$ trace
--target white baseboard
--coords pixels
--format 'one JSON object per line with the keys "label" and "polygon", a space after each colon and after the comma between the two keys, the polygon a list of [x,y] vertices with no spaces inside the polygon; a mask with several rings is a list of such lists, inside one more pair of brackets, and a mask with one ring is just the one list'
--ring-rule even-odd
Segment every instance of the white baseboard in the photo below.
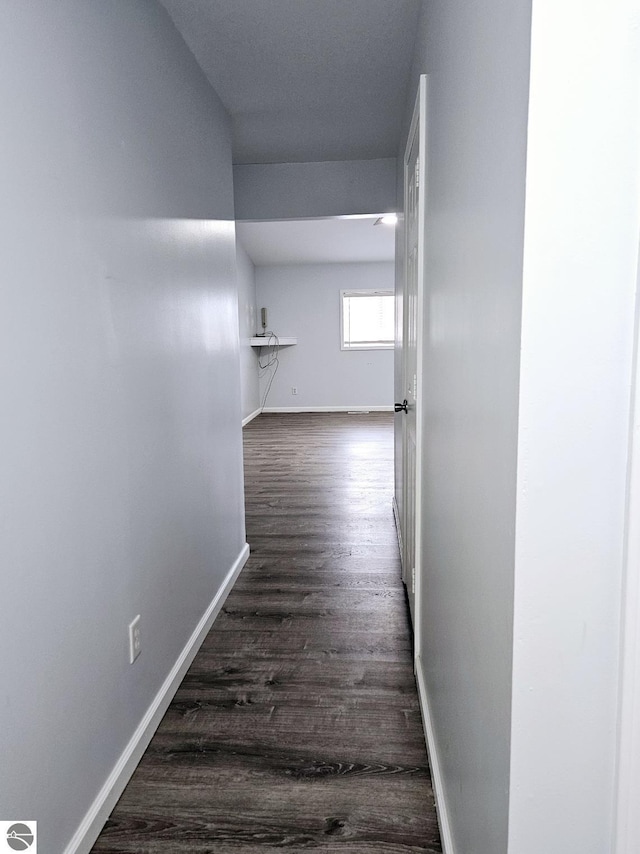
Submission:
{"label": "white baseboard", "polygon": [[65,850],[63,854],[89,854],[105,823],[135,770],[179,686],[223,604],[241,570],[249,557],[249,545],[245,543],[243,549],[227,574],[226,578],[191,635],[119,759]]}
{"label": "white baseboard", "polygon": [[372,412],[394,412],[393,404],[383,406],[312,406],[290,407],[265,407],[263,413],[292,413],[353,412],[361,413]]}
{"label": "white baseboard", "polygon": [[415,665],[415,671],[419,698],[428,753],[432,781],[440,830],[443,854],[455,854],[448,809],[444,790],[442,774],[434,732],[426,685],[420,656],[416,654]]}
{"label": "white baseboard", "polygon": [[260,414],[262,410],[259,408],[254,410],[251,414],[242,419],[242,427],[246,426],[246,425]]}

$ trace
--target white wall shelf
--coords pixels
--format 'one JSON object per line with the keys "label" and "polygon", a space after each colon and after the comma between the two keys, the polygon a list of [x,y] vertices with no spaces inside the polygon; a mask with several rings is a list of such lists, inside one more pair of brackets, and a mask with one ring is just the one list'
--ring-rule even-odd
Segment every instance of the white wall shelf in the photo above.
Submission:
{"label": "white wall shelf", "polygon": [[297,337],[279,337],[276,345],[274,340],[268,336],[263,337],[254,337],[250,339],[251,346],[261,347],[268,346],[289,346],[297,344]]}

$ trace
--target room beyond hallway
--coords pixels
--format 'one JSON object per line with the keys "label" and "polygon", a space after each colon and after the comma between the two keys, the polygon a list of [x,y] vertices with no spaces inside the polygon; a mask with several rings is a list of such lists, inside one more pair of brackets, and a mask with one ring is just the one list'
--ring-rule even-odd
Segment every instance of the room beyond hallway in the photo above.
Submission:
{"label": "room beyond hallway", "polygon": [[252,554],[177,693],[149,747],[92,851],[96,854],[259,854],[284,850],[334,852],[342,854],[434,854],[441,849],[412,666],[410,633],[391,505],[393,485],[393,417],[390,413],[352,414],[262,415],[244,428],[247,532]]}

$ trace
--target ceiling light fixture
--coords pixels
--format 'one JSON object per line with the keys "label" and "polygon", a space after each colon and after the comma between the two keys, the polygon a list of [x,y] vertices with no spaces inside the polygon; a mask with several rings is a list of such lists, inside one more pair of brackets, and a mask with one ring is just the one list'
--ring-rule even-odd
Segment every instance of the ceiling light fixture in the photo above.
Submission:
{"label": "ceiling light fixture", "polygon": [[397,214],[393,213],[389,213],[379,217],[375,220],[374,225],[381,225],[379,224],[395,226],[397,223]]}

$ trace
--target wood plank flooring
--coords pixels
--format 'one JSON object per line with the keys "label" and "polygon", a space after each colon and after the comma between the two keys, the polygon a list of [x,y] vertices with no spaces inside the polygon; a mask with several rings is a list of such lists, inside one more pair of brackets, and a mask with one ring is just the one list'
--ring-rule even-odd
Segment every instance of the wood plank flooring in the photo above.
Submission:
{"label": "wood plank flooring", "polygon": [[366,414],[261,415],[244,429],[247,529],[252,555],[177,693],[149,747],[92,851],[96,854],[266,854],[285,851],[338,854],[433,854],[441,849],[411,661],[410,633],[391,506],[393,469],[392,415]]}

